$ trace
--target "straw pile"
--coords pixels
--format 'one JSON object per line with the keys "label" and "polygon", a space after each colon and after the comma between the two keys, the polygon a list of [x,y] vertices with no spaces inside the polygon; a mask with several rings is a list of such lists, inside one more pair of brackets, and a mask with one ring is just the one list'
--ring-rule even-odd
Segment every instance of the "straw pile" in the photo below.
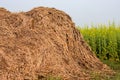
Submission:
{"label": "straw pile", "polygon": [[3,8],[0,8],[0,79],[3,80],[39,80],[44,79],[48,76],[50,75],[51,76],[60,77],[64,80],[87,80],[91,79],[91,75],[90,74],[94,72],[108,74],[112,73],[112,72],[109,67],[104,64],[96,57],[87,44],[83,39],[82,36],[78,30],[76,29],[74,24],[71,19],[67,14],[62,11],[57,10],[53,8],[39,7],[27,12],[13,13],[12,13]]}

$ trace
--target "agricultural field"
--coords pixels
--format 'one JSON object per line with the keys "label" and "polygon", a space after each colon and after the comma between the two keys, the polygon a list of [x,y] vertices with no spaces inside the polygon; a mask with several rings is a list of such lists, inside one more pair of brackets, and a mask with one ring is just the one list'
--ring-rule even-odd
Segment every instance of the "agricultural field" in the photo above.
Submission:
{"label": "agricultural field", "polygon": [[[87,43],[89,44],[96,55],[100,60],[101,58],[101,61],[111,67],[111,69],[113,69],[116,73],[115,77],[114,75],[113,78],[109,77],[103,79],[106,80],[120,80],[120,25],[116,25],[115,23],[111,23],[113,24],[105,25],[101,24],[97,26],[97,27],[93,25],[90,27],[87,26],[83,27],[78,27],[78,28],[82,34]],[[99,78],[97,75],[95,80],[100,80],[100,76]]]}
{"label": "agricultural field", "polygon": [[94,52],[95,54],[96,52],[97,57],[103,60],[118,61],[120,61],[120,26],[117,26],[113,23],[108,26],[104,25],[101,25],[103,24],[97,26],[96,28],[96,26],[86,27],[79,28],[83,36],[86,41],[91,47]]}

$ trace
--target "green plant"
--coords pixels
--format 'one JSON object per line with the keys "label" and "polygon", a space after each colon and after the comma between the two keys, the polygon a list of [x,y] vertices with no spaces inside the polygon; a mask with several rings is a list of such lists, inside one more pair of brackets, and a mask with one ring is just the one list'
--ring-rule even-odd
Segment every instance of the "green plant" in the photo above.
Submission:
{"label": "green plant", "polygon": [[82,34],[87,43],[89,44],[94,52],[97,56],[99,58],[103,60],[119,61],[120,61],[120,48],[119,50],[120,46],[120,35],[119,37],[120,31],[120,26],[118,26],[113,23],[112,24],[106,25],[101,25],[103,24],[96,26],[92,25],[91,27],[83,27],[79,28],[81,27],[78,28]]}
{"label": "green plant", "polygon": [[62,80],[61,77],[57,77],[49,76],[48,75],[47,80]]}

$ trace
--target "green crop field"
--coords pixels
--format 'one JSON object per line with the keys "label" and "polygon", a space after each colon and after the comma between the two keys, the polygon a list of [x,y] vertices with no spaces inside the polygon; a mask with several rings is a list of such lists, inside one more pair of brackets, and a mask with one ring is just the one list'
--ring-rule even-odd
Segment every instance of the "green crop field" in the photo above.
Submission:
{"label": "green crop field", "polygon": [[103,60],[119,61],[120,61],[120,26],[117,26],[113,23],[107,26],[105,25],[99,25],[96,27],[97,26],[85,27],[79,28],[84,38],[91,47],[94,52],[95,54],[96,52],[97,57]]}
{"label": "green crop field", "polygon": [[[120,25],[115,25],[115,23],[111,23],[113,24],[105,25],[101,24],[96,26],[92,25],[91,27],[84,26],[86,27],[78,27],[78,28],[82,34],[87,43],[89,44],[94,52],[98,58],[106,64],[110,66],[112,69],[116,71],[116,75],[113,78],[109,77],[108,77],[103,80],[120,80]],[[98,76],[95,80],[101,80]]]}

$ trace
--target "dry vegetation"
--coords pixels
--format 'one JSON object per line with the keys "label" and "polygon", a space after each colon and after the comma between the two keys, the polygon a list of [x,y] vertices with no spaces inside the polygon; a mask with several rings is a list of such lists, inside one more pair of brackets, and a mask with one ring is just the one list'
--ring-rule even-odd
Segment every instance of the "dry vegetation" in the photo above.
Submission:
{"label": "dry vegetation", "polygon": [[3,80],[30,80],[41,79],[45,78],[50,75],[50,76],[59,77],[64,80],[87,80],[92,79],[91,73],[93,73],[111,75],[114,73],[109,67],[101,62],[93,53],[90,48],[87,44],[83,39],[82,36],[76,28],[70,17],[65,13],[61,11],[52,8],[48,8],[40,7],[27,12],[16,13],[12,13],[2,8],[0,8],[0,79]]}

